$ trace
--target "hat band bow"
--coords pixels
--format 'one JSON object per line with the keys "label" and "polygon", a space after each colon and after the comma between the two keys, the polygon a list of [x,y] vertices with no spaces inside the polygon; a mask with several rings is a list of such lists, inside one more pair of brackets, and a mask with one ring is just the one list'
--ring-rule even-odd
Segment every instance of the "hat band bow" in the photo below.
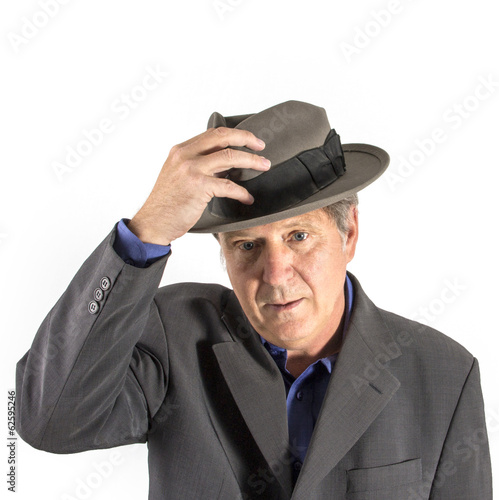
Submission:
{"label": "hat band bow", "polygon": [[322,146],[304,151],[294,157],[247,181],[236,182],[247,189],[253,196],[255,200],[252,205],[245,205],[236,200],[228,198],[213,198],[208,205],[209,212],[213,215],[234,221],[263,216],[290,208],[308,198],[334,182],[345,173],[346,167],[339,135],[332,128]]}

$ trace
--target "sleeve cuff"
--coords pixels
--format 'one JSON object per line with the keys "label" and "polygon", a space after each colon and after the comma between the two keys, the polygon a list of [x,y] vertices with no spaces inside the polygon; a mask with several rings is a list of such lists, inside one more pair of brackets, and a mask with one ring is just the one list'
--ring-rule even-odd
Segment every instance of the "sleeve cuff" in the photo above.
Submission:
{"label": "sleeve cuff", "polygon": [[116,235],[113,247],[117,254],[127,263],[136,267],[143,268],[147,267],[170,252],[171,245],[160,245],[142,242],[137,236],[128,229],[127,224],[130,219],[121,219],[118,224],[116,230]]}

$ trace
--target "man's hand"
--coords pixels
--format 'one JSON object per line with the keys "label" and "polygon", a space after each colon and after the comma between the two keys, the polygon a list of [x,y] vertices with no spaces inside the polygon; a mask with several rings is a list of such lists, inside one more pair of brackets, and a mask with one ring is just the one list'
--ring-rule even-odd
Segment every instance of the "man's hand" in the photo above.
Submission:
{"label": "man's hand", "polygon": [[246,189],[223,177],[230,168],[248,168],[264,172],[270,168],[270,162],[262,156],[229,148],[228,146],[245,146],[256,151],[262,150],[266,145],[253,134],[248,131],[223,127],[209,129],[205,132],[173,147],[163,166],[153,189],[144,205],[128,224],[128,228],[144,242],[167,245],[187,232],[199,219],[210,200],[214,197],[226,197],[238,200],[245,204],[251,204],[254,200],[252,196]]}

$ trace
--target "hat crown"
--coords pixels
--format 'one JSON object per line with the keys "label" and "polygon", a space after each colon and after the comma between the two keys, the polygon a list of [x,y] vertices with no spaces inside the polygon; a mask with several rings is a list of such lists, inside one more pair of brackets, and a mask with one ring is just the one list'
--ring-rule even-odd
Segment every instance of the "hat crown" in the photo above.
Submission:
{"label": "hat crown", "polygon": [[247,189],[254,197],[254,203],[247,205],[229,197],[213,197],[196,223],[188,232],[198,233],[234,231],[271,223],[323,208],[361,190],[380,176],[389,164],[389,155],[381,148],[367,144],[341,144],[339,137],[330,127],[325,110],[320,107],[299,101],[287,101],[258,113],[224,117],[216,112],[209,117],[208,128],[223,126],[248,130],[266,142],[266,147],[260,153],[246,148],[237,148],[253,154],[262,154],[273,162],[270,170],[259,172],[249,169],[230,169],[227,174],[230,179]]}
{"label": "hat crown", "polygon": [[[292,100],[271,107],[259,113],[224,117],[219,113],[215,112],[209,117],[208,128],[222,126],[250,131],[256,136],[264,141],[266,145],[261,154],[271,161],[273,168],[303,151],[322,146],[331,128],[324,108],[300,101]],[[261,172],[249,169],[242,169],[234,168],[229,171],[228,177],[234,181],[245,181],[262,174]],[[255,153],[252,149],[244,147],[232,147],[234,149]]]}

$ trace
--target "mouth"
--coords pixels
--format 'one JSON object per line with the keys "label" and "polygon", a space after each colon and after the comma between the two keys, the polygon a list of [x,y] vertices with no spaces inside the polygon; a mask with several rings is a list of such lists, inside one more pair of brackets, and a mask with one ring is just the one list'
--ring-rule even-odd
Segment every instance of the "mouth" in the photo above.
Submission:
{"label": "mouth", "polygon": [[299,306],[304,299],[302,298],[296,300],[284,303],[271,303],[265,304],[265,308],[266,307],[273,311],[277,312],[288,311],[293,309]]}

